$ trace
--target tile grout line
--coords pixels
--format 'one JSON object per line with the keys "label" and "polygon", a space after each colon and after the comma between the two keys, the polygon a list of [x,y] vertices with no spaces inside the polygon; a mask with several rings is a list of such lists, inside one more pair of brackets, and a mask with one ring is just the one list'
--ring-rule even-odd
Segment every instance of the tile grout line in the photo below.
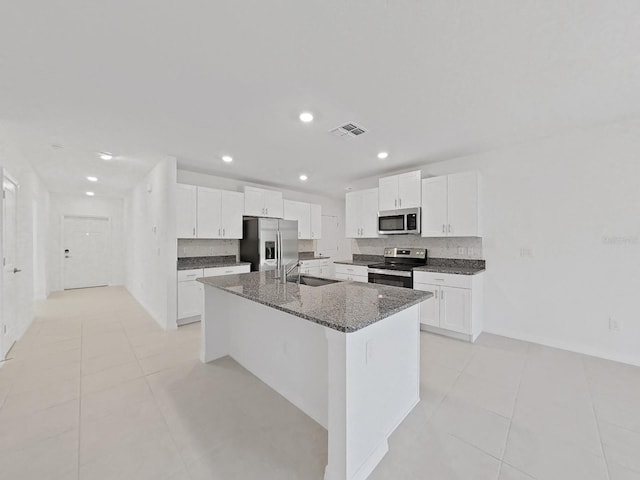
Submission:
{"label": "tile grout line", "polygon": [[[181,463],[188,476],[190,477],[188,466],[185,461],[181,451],[179,450],[174,436],[168,423],[164,412],[160,406],[155,394],[148,381],[147,376],[138,357],[135,352],[133,345],[131,343],[129,336],[124,328],[128,345],[132,350],[142,374],[142,376],[152,396],[154,404],[155,404],[163,420],[170,438],[174,447],[180,458]],[[179,472],[177,471],[171,472],[164,478],[169,478],[174,474]],[[159,372],[153,372],[148,375],[152,375]]]}
{"label": "tile grout line", "polygon": [[77,463],[77,472],[76,478],[79,480],[80,476],[81,454],[81,442],[82,420],[82,389],[83,377],[82,364],[83,356],[84,334],[84,321],[81,321],[80,336],[80,363],[79,367],[80,371],[79,388],[79,395],[78,418],[78,440]]}
{"label": "tile grout line", "polygon": [[589,397],[591,405],[591,409],[593,414],[599,439],[599,443],[601,450],[602,456],[606,467],[607,479],[610,480],[611,478],[609,463],[605,451],[601,432],[599,419],[596,411],[591,387],[591,383],[588,376],[585,363],[585,356],[581,354],[580,358],[583,371],[587,385],[589,393]]}
{"label": "tile grout line", "polygon": [[527,365],[529,361],[529,356],[531,345],[532,344],[528,344],[525,356],[525,360],[522,367],[515,398],[511,413],[509,420],[509,425],[502,454],[501,462],[499,467],[497,479],[499,480],[500,476],[502,472],[502,467],[504,463],[504,458],[506,453],[507,447],[511,433],[512,426],[513,422],[513,416],[514,416],[519,397],[522,382],[524,377],[524,373]]}

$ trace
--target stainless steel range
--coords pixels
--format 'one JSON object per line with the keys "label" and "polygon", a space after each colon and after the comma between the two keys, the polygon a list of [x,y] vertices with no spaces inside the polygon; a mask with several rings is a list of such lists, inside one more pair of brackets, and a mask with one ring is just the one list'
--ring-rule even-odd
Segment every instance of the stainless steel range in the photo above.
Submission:
{"label": "stainless steel range", "polygon": [[427,250],[422,248],[385,248],[384,253],[385,263],[368,265],[368,282],[408,288],[413,288],[413,269],[416,267],[426,265],[427,254]]}

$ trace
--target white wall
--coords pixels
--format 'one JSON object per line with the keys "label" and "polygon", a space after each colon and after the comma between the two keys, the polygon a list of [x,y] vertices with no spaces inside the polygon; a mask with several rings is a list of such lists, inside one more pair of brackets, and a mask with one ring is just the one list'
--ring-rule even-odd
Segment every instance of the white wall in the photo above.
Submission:
{"label": "white wall", "polygon": [[50,202],[50,231],[48,248],[49,284],[51,291],[63,290],[63,251],[64,247],[61,242],[63,237],[63,216],[77,216],[106,217],[110,219],[111,233],[110,243],[111,249],[109,261],[110,275],[110,285],[123,285],[125,280],[125,251],[124,239],[125,235],[123,222],[124,212],[124,202],[122,198],[108,197],[89,197],[84,195],[52,193]]}
{"label": "white wall", "polygon": [[[30,166],[30,162],[13,140],[7,125],[0,123],[0,167],[5,168],[20,184],[17,195],[17,267],[23,271],[16,276],[17,308],[17,316],[15,328],[18,340],[30,325],[34,317],[33,301],[37,298],[41,298],[47,295],[46,278],[46,268],[44,258],[45,247],[48,236],[48,193],[40,179]],[[1,275],[0,276],[0,299],[2,294]],[[37,264],[33,261],[43,259]]]}
{"label": "white wall", "polygon": [[[487,263],[485,294],[485,331],[640,365],[640,224],[640,121],[636,120],[584,130],[579,130],[491,152],[423,166],[423,176],[438,175],[478,168],[482,176],[483,253]],[[621,332],[609,331],[609,317],[620,322]]]}
{"label": "white wall", "polygon": [[[283,192],[284,199],[318,204],[322,205],[322,215],[327,215],[336,216],[339,222],[338,235],[335,240],[338,246],[338,256],[342,259],[351,257],[351,242],[345,238],[345,228],[344,224],[345,212],[345,204],[344,199],[340,200],[315,194],[285,189],[275,189]],[[181,183],[206,187],[242,192],[245,185],[266,188],[274,191],[274,187],[264,187],[263,185],[194,172],[186,170],[178,170],[177,177],[178,182]],[[309,243],[304,246],[305,250],[309,248]]]}
{"label": "white wall", "polygon": [[162,328],[170,330],[177,328],[177,273],[176,208],[176,159],[170,158],[162,161],[136,186],[125,200],[126,264],[126,285],[131,294],[139,301]]}

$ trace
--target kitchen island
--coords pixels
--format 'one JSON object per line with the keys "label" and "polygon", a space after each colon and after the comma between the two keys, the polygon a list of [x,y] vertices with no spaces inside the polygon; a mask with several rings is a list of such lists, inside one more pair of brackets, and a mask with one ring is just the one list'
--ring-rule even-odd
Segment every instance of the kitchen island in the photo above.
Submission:
{"label": "kitchen island", "polygon": [[366,479],[388,450],[387,438],[419,401],[419,341],[420,303],[430,297],[431,293],[376,284],[337,282],[319,286],[303,285],[291,282],[282,283],[269,271],[199,279],[205,286],[201,360],[209,362],[228,355],[279,393],[328,430],[328,464],[325,471],[325,480]]}

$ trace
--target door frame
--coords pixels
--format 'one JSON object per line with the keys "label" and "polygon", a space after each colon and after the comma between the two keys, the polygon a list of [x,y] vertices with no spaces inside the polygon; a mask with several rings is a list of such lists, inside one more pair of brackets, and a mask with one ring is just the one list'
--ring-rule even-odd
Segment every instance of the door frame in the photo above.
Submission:
{"label": "door frame", "polygon": [[[0,178],[3,193],[0,197],[0,258],[4,259],[5,255],[4,244],[4,183],[5,177],[16,186],[16,224],[17,222],[17,192],[20,188],[20,184],[18,181],[6,168],[2,167],[0,170]],[[2,265],[2,275],[0,275],[0,327],[3,331],[0,331],[0,367],[3,366],[7,355],[13,344],[7,347],[5,344],[5,335],[4,330],[6,323],[4,317],[4,308],[5,304],[4,291],[4,265]],[[17,227],[15,233],[17,236]]]}
{"label": "door frame", "polygon": [[60,291],[65,291],[65,264],[64,260],[65,256],[64,249],[65,225],[65,218],[81,218],[103,220],[107,221],[109,240],[108,244],[109,258],[109,279],[108,286],[113,286],[113,272],[111,268],[111,258],[113,254],[113,247],[112,240],[113,236],[111,216],[101,215],[63,214],[60,216],[60,252],[59,256],[60,272]]}

